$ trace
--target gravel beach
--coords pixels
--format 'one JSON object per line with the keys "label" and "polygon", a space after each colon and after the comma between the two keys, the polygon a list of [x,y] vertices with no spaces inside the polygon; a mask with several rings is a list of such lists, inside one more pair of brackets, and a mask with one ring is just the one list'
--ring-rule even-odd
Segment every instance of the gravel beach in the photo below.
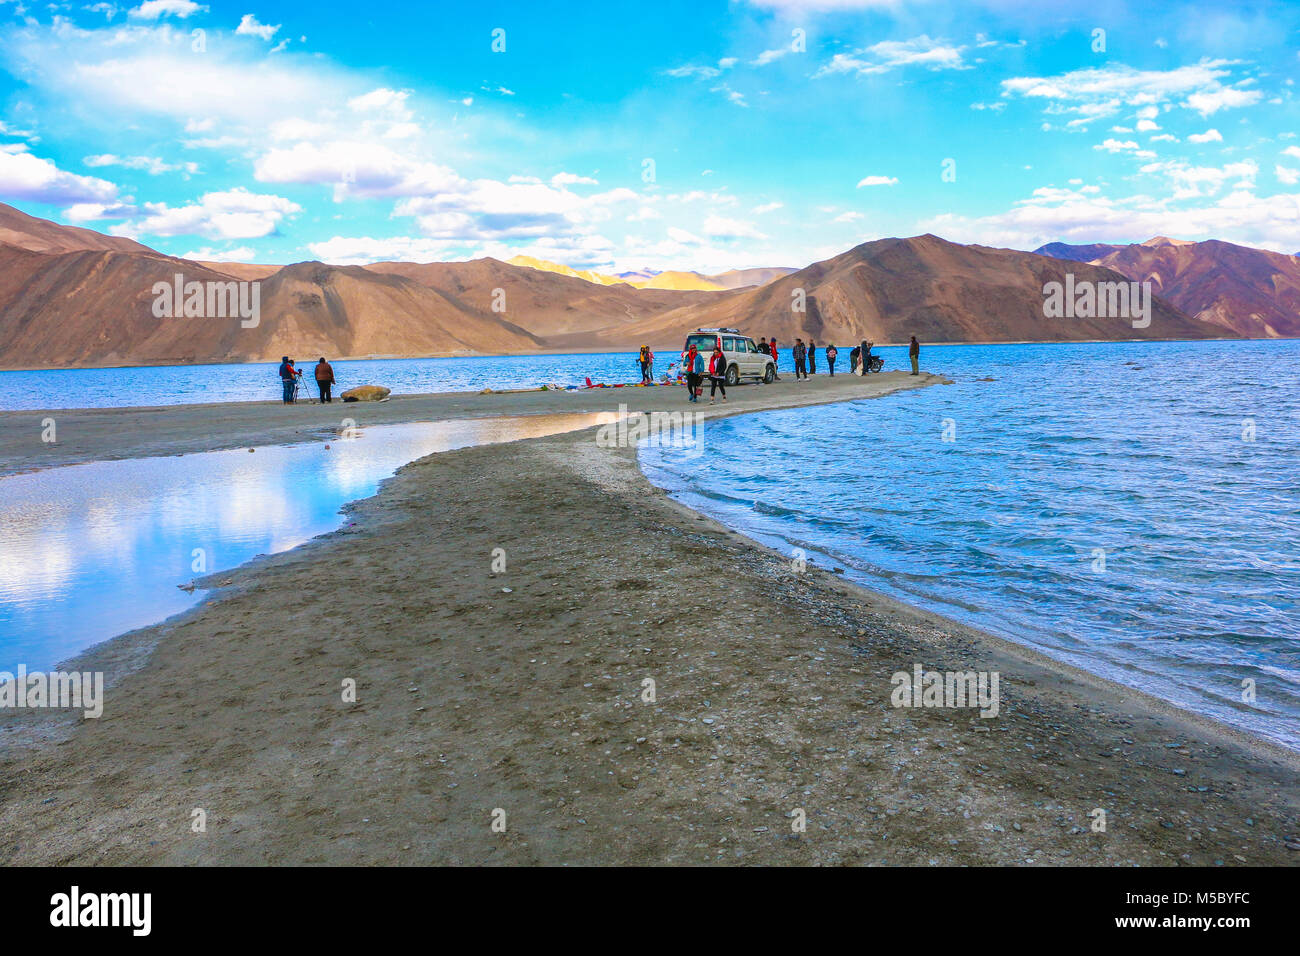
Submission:
{"label": "gravel beach", "polygon": [[[18,864],[488,864],[1285,865],[1300,861],[1300,803],[1296,756],[936,615],[910,608],[765,548],[676,503],[641,476],[634,447],[607,447],[590,430],[437,454],[405,466],[373,497],[350,505],[346,526],[303,546],[206,579],[212,597],[191,613],[93,648],[74,665],[108,673],[106,709],[98,721],[58,713],[0,712],[0,862]],[[0,415],[0,474],[89,460],[313,440],[351,416],[357,425],[556,412],[689,409],[681,389],[624,389],[574,393],[449,394],[398,398],[379,405],[286,407],[262,403]],[[942,386],[941,377],[897,374],[736,388],[733,403],[698,409],[712,415],[875,397],[903,387]],[[998,673],[998,716],[965,707],[894,707],[892,675],[923,669]],[[55,416],[58,444],[40,442],[41,421]]]}

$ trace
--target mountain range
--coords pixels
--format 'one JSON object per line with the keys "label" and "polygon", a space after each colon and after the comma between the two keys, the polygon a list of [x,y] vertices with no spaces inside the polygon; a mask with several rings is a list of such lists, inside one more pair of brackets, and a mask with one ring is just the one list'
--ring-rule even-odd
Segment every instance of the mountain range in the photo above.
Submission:
{"label": "mountain range", "polygon": [[1263,338],[1300,336],[1300,258],[1215,240],[1193,242],[1157,237],[1144,242],[1126,245],[1097,244],[1077,246],[1055,243],[1038,248],[1038,254],[1109,268],[1139,282],[1151,281],[1154,292],[1182,311],[1241,336]]}
{"label": "mountain range", "polygon": [[[674,349],[685,331],[699,326],[733,326],[789,344],[795,336],[848,344],[867,337],[879,343],[906,341],[913,333],[924,342],[953,342],[1283,336],[1299,334],[1300,259],[1217,241],[1185,243],[1160,238],[1136,245],[1047,246],[1033,253],[953,243],[932,235],[875,240],[806,267],[741,270],[713,275],[638,270],[634,277],[584,273],[538,259],[522,265],[490,258],[444,263],[385,262],[356,267],[304,262],[283,266],[179,259],[126,239],[42,220],[0,203],[0,368],[26,368],[271,361],[283,354],[359,358],[624,349],[643,344]],[[1044,285],[1071,280],[1152,282],[1151,325],[1136,329],[1129,320],[1044,317]],[[176,275],[202,283],[258,282],[260,316],[255,325],[233,318],[160,318],[155,315],[155,286],[173,283]],[[669,287],[705,282],[718,288],[653,287],[662,276]]]}

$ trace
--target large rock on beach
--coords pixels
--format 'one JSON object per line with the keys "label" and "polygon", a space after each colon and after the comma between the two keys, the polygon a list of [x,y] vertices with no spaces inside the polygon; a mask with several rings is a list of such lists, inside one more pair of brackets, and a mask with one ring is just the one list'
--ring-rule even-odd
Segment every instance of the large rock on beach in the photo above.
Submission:
{"label": "large rock on beach", "polygon": [[364,385],[352,388],[342,393],[341,397],[344,402],[369,401],[383,401],[390,395],[390,389],[382,386],[372,385]]}

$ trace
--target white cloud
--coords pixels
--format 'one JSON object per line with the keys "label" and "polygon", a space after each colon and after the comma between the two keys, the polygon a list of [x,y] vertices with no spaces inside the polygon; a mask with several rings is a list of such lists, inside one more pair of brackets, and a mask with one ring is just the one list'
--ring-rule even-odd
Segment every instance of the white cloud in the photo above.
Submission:
{"label": "white cloud", "polygon": [[561,186],[578,184],[589,185],[599,185],[596,179],[566,172],[562,172],[552,176],[550,181],[552,185]]}
{"label": "white cloud", "polygon": [[1124,105],[1141,107],[1138,119],[1154,120],[1159,105],[1178,105],[1208,115],[1221,109],[1251,105],[1263,97],[1259,91],[1225,85],[1223,81],[1231,76],[1232,60],[1207,60],[1169,70],[1139,70],[1126,66],[1112,66],[1077,70],[1054,76],[1020,76],[1002,81],[1003,97],[1017,96],[1048,101],[1047,112],[1076,113],[1081,117],[1074,125],[1085,122],[1087,117],[1098,118],[1111,115]]}
{"label": "white cloud", "polygon": [[851,223],[863,218],[863,214],[856,211],[848,211],[839,215],[834,218],[833,222]]}
{"label": "white cloud", "polygon": [[935,40],[926,35],[921,35],[905,41],[883,41],[851,53],[838,53],[815,73],[814,77],[850,73],[860,75],[880,73],[905,66],[919,66],[934,70],[966,68],[961,55],[966,47],[952,45],[940,40]]}
{"label": "white cloud", "polygon": [[703,231],[707,236],[717,239],[735,239],[739,238],[762,239],[767,238],[756,229],[752,223],[732,218],[710,215],[704,220]]}
{"label": "white cloud", "polygon": [[894,177],[878,175],[870,175],[860,180],[857,184],[857,188],[876,186],[891,186],[896,184],[900,181]]}
{"label": "white cloud", "polygon": [[1281,154],[1295,158],[1300,158],[1300,146],[1290,146],[1283,150]]}
{"label": "white cloud", "polygon": [[198,12],[206,12],[209,8],[205,5],[201,5],[190,0],[146,0],[140,6],[130,10],[128,14],[131,18],[145,20],[157,20],[165,16],[175,16],[179,18],[186,18]]}
{"label": "white cloud", "polygon": [[1223,139],[1222,135],[1215,129],[1210,129],[1205,132],[1200,134],[1192,134],[1187,137],[1189,142],[1194,143],[1221,142]]}
{"label": "white cloud", "polygon": [[117,196],[117,187],[112,183],[102,179],[74,174],[59,169],[52,161],[32,155],[25,144],[0,144],[0,192],[7,200],[14,199],[58,205],[114,201]]}
{"label": "white cloud", "polygon": [[185,253],[180,257],[186,259],[213,262],[252,262],[256,257],[256,251],[246,245],[234,248],[222,250],[205,247]]}
{"label": "white cloud", "polygon": [[783,207],[783,203],[775,201],[754,207],[752,211],[755,214],[762,215],[774,211]]}
{"label": "white cloud", "polygon": [[126,168],[147,171],[150,175],[155,176],[170,172],[180,171],[190,175],[198,172],[198,164],[193,162],[169,163],[158,157],[140,156],[118,156],[114,154],[100,154],[85,157],[83,161],[88,166],[95,168],[110,166],[120,166]]}
{"label": "white cloud", "polygon": [[134,237],[145,233],[160,236],[196,235],[215,240],[260,238],[274,233],[284,218],[302,211],[298,204],[279,196],[253,193],[241,187],[227,191],[206,193],[197,202],[178,207],[170,207],[164,203],[145,203],[139,218],[131,223],[110,229],[113,234]]}
{"label": "white cloud", "polygon": [[336,202],[351,197],[370,198],[423,196],[458,187],[462,181],[454,171],[445,166],[412,160],[382,144],[361,142],[336,141],[323,145],[302,141],[289,148],[272,148],[255,161],[254,176],[260,182],[280,184],[309,184],[333,186]]}
{"label": "white cloud", "polygon": [[1246,90],[1234,88],[1219,89],[1195,93],[1189,96],[1185,105],[1200,112],[1202,116],[1208,116],[1222,109],[1240,107],[1251,105],[1259,101],[1263,95],[1259,90]]}
{"label": "white cloud", "polygon": [[254,14],[244,14],[235,32],[239,35],[249,35],[258,37],[265,41],[270,41],[276,32],[280,29],[280,25],[269,25],[260,23]]}
{"label": "white cloud", "polygon": [[1300,182],[1300,169],[1294,169],[1282,166],[1280,164],[1275,167],[1275,177],[1282,183],[1286,185],[1295,185]]}
{"label": "white cloud", "polygon": [[1300,193],[1282,193],[1266,197],[1256,196],[1251,190],[1237,188],[1212,203],[1201,203],[1192,208],[1142,194],[1116,199],[1073,191],[1038,191],[1030,199],[1018,201],[1010,210],[996,215],[970,218],[947,213],[918,223],[917,230],[930,231],[956,241],[1030,249],[1051,241],[1079,242],[1126,241],[1162,234],[1195,240],[1214,238],[1284,251],[1295,252],[1296,223],[1300,220]]}
{"label": "white cloud", "polygon": [[312,243],[308,247],[314,257],[326,263],[337,265],[362,265],[383,261],[397,261],[418,262],[441,261],[453,244],[444,240],[437,240],[424,237],[399,237],[383,238],[335,236],[328,240]]}

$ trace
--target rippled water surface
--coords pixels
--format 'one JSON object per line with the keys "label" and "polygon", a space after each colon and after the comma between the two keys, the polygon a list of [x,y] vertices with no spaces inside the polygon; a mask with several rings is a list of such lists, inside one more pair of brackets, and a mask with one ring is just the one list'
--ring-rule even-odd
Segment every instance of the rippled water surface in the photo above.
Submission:
{"label": "rippled water surface", "polygon": [[[667,447],[642,449],[647,475],[692,505],[775,546],[801,549],[876,589],[1036,647],[1064,660],[1300,749],[1300,341],[1269,342],[971,346],[925,349],[922,367],[948,373],[956,384],[841,405],[742,416],[706,424],[701,458],[687,458]],[[889,368],[903,365],[902,351],[884,350]],[[1242,697],[1252,680],[1256,700]]]}
{"label": "rippled water surface", "polygon": [[258,555],[281,552],[339,526],[342,505],[374,494],[380,482],[408,462],[435,452],[556,433],[605,421],[601,415],[568,414],[367,427],[352,438],[285,446],[82,464],[0,478],[0,671],[13,673],[20,663],[32,670],[46,669],[105,639],[161,620],[196,605],[202,592],[187,593],[178,587],[206,574],[228,570]]}

